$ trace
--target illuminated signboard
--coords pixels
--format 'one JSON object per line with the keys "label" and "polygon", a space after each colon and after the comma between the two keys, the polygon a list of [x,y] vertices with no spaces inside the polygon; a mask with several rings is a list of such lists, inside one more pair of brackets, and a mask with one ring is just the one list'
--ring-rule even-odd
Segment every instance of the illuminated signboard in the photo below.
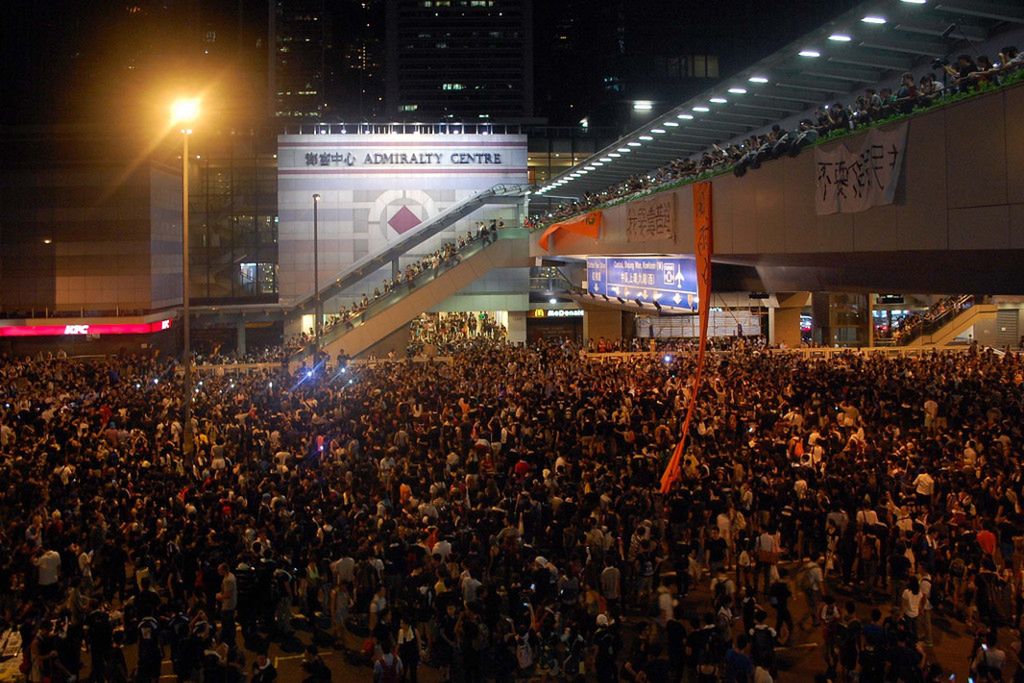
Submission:
{"label": "illuminated signboard", "polygon": [[534,309],[533,313],[533,317],[538,318],[567,318],[584,317],[584,311],[580,309]]}
{"label": "illuminated signboard", "polygon": [[589,293],[631,301],[638,300],[645,303],[657,302],[661,305],[697,311],[697,284],[695,259],[691,257],[589,257],[587,261],[587,283]]}
{"label": "illuminated signboard", "polygon": [[518,175],[521,182],[525,181],[527,161],[526,137],[518,135],[448,135],[361,134],[357,135],[280,135],[278,141],[278,168],[281,175],[338,174],[371,175],[385,171],[400,174],[435,173],[445,170],[474,174],[484,173]]}
{"label": "illuminated signboard", "polygon": [[337,152],[308,152],[304,154],[305,166],[336,167],[371,166],[399,166],[404,167],[454,165],[503,165],[502,154],[498,152],[480,152],[476,151],[447,153],[438,151],[419,152],[415,151],[403,152],[345,151]]}
{"label": "illuminated signboard", "polygon": [[150,323],[110,324],[83,324],[47,325],[0,326],[0,337],[68,336],[91,336],[137,334],[148,334],[170,329],[172,322],[171,318]]}
{"label": "illuminated signboard", "polygon": [[[288,134],[278,136],[277,169],[279,296],[282,302],[296,301],[314,291],[312,260],[313,194],[319,195],[318,212],[320,276],[334,277],[365,257],[383,250],[451,208],[495,186],[525,185],[528,181],[528,136],[516,134],[404,133]],[[492,204],[480,207],[479,212],[454,221],[435,238],[437,244],[458,239],[479,220],[503,219],[508,226],[515,222],[515,209],[512,205]],[[340,296],[339,303],[359,299],[363,291],[371,291],[390,275],[382,270]]]}

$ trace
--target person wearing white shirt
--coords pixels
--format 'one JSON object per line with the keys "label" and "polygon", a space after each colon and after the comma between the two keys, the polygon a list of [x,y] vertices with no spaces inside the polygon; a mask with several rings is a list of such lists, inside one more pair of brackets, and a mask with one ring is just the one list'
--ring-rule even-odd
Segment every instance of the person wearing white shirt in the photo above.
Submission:
{"label": "person wearing white shirt", "polygon": [[931,619],[932,605],[930,601],[930,595],[932,591],[932,578],[926,570],[919,579],[919,585],[922,596],[922,600],[919,612],[919,623],[918,632],[926,647],[931,647],[933,643],[932,626]]}
{"label": "person wearing white shirt", "polygon": [[435,544],[432,550],[432,555],[440,556],[442,561],[447,561],[448,558],[452,551],[451,543],[442,539]]}
{"label": "person wearing white shirt", "polygon": [[55,550],[49,549],[41,552],[33,561],[38,571],[38,585],[43,596],[48,600],[53,599],[57,596],[60,575],[61,561],[60,555]]}
{"label": "person wearing white shirt", "polygon": [[856,516],[856,520],[858,527],[875,526],[879,524],[877,512],[870,508],[866,507],[858,511]]}
{"label": "person wearing white shirt", "polygon": [[354,582],[355,562],[353,558],[349,556],[343,556],[330,564],[330,569],[334,579],[335,585],[345,584],[350,585]]}
{"label": "person wearing white shirt", "polygon": [[902,615],[906,620],[908,624],[913,630],[916,636],[917,625],[917,621],[924,601],[924,597],[917,577],[912,577],[908,582],[907,588],[902,591],[900,610]]}
{"label": "person wearing white shirt", "polygon": [[928,505],[931,501],[934,491],[935,483],[933,478],[924,470],[920,470],[913,482],[918,504],[922,506]]}

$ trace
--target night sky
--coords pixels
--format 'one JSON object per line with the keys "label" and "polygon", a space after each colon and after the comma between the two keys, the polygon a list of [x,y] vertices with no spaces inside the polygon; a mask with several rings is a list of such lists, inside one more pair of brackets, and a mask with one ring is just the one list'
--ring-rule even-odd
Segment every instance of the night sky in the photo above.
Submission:
{"label": "night sky", "polygon": [[[237,101],[260,100],[259,87],[265,81],[267,0],[56,0],[34,3],[16,0],[4,3],[4,123],[97,122],[127,116],[149,96],[160,97],[166,89],[195,78],[215,78],[232,85]],[[602,105],[602,99],[615,97],[600,88],[600,79],[629,61],[656,54],[717,54],[722,77],[734,72],[856,4],[851,0],[674,0],[534,0],[535,113],[558,124],[573,124],[579,113]],[[557,55],[557,35],[569,32],[571,60]],[[327,0],[336,15],[344,13],[346,0]],[[345,42],[343,32],[335,31],[334,44]],[[203,39],[215,30],[218,40],[209,44]],[[689,93],[671,92],[680,102]],[[255,112],[261,111],[261,100],[249,107]],[[245,91],[237,85],[243,81],[252,87]]]}

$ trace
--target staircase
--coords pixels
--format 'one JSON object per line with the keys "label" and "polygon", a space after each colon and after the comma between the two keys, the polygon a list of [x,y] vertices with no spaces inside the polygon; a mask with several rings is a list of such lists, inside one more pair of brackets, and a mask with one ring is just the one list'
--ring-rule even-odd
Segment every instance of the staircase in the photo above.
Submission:
{"label": "staircase", "polygon": [[[369,255],[356,261],[340,272],[327,279],[328,283],[320,287],[320,301],[326,301],[352,287],[365,278],[371,276],[436,235],[485,206],[515,206],[523,203],[528,187],[517,185],[498,185],[457,203],[430,219],[422,223],[413,230],[391,243],[383,250]],[[287,317],[294,318],[315,311],[317,296],[315,291],[291,304]]]}
{"label": "staircase", "polygon": [[[429,269],[422,272],[410,284],[403,284],[390,293],[375,300],[361,313],[346,323],[338,322],[323,333],[321,345],[322,351],[332,358],[343,352],[353,358],[411,321],[417,316],[455,294],[474,281],[483,277],[493,268],[526,267],[530,265],[528,232],[520,228],[507,228],[498,232],[497,239],[487,245],[478,240],[459,252],[458,263],[436,271]],[[299,366],[312,350],[307,348],[291,357],[290,364],[294,368]]]}

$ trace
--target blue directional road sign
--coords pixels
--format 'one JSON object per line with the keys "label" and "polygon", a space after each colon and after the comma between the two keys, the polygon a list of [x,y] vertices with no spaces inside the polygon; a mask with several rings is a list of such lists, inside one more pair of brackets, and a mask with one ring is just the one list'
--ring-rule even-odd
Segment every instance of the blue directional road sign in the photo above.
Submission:
{"label": "blue directional road sign", "polygon": [[588,257],[587,262],[588,291],[593,294],[630,301],[639,300],[645,303],[658,302],[660,305],[696,311],[698,305],[696,266],[694,257],[670,257],[652,256],[648,257]]}

